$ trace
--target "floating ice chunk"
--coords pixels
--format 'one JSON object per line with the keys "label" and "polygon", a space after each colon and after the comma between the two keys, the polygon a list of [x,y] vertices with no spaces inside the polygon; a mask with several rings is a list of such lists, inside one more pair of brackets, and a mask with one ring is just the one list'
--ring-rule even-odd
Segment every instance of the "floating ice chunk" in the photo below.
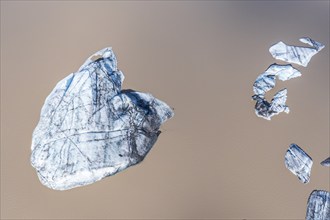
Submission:
{"label": "floating ice chunk", "polygon": [[313,163],[312,158],[306,153],[297,145],[295,144],[291,144],[285,155],[285,164],[288,169],[294,174],[295,174],[302,183],[308,183],[310,179],[311,168]]}
{"label": "floating ice chunk", "polygon": [[328,158],[321,162],[321,165],[325,166],[330,167],[330,157],[328,157]]}
{"label": "floating ice chunk", "polygon": [[256,101],[255,110],[256,115],[265,119],[270,120],[272,116],[276,115],[284,111],[284,112],[289,113],[289,109],[286,104],[287,94],[287,90],[283,89],[276,93],[270,103],[265,99],[265,94],[270,90],[275,87],[276,77],[283,81],[302,76],[301,74],[297,69],[293,68],[291,64],[284,65],[272,64],[267,69],[265,72],[259,75],[253,85],[253,90],[255,95],[251,97]]}
{"label": "floating ice chunk", "polygon": [[307,66],[311,58],[321,50],[324,48],[324,45],[318,42],[306,37],[298,39],[302,42],[310,45],[313,48],[307,47],[295,46],[287,45],[281,41],[277,43],[270,47],[269,51],[274,58],[277,59],[284,61],[301,65],[305,67]]}
{"label": "floating ice chunk", "polygon": [[326,191],[322,190],[315,190],[310,194],[307,205],[306,220],[329,220],[330,218],[330,193]]}
{"label": "floating ice chunk", "polygon": [[[79,70],[79,71],[69,75],[58,83],[46,100],[41,112],[40,120],[33,133],[31,163],[36,170],[40,181],[48,187],[58,190],[64,190],[93,183],[99,180],[123,170],[142,161],[156,141],[160,133],[159,128],[165,121],[173,116],[173,111],[168,105],[149,94],[127,90],[120,90],[124,77],[121,71],[117,69],[117,63],[116,58],[111,48],[106,48],[89,57]],[[98,59],[93,60],[96,55]]]}

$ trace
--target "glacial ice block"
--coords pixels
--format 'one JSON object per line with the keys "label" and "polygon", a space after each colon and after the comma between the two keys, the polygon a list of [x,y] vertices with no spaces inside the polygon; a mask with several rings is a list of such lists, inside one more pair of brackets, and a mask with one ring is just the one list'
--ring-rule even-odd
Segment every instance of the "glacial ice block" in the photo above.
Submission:
{"label": "glacial ice block", "polygon": [[272,116],[276,115],[282,112],[289,113],[289,108],[286,104],[287,94],[287,90],[283,89],[277,92],[274,96],[270,103],[266,100],[265,95],[268,91],[275,87],[276,77],[278,77],[281,81],[285,81],[293,78],[300,77],[301,73],[297,69],[293,68],[291,64],[283,65],[273,64],[268,67],[266,71],[258,76],[253,85],[254,96],[251,98],[256,101],[255,110],[256,115],[265,119],[270,120]]}
{"label": "glacial ice block", "polygon": [[[36,170],[41,183],[50,188],[58,190],[65,190],[93,183],[106,177],[110,176],[142,161],[155,143],[160,133],[159,128],[167,120],[173,116],[173,111],[167,104],[155,98],[150,94],[138,92],[131,90],[122,90],[121,86],[124,79],[123,73],[117,69],[117,60],[111,48],[106,48],[99,51],[87,59],[77,72],[71,74],[58,83],[46,99],[41,111],[40,120],[33,133],[32,144],[31,164]],[[94,56],[98,58],[93,60]]]}
{"label": "glacial ice block", "polygon": [[305,67],[307,66],[312,57],[324,48],[324,45],[318,42],[306,37],[298,39],[303,43],[309,44],[312,47],[306,47],[287,45],[281,41],[277,43],[270,47],[269,51],[274,58],[277,59],[284,61],[301,65]]}
{"label": "glacial ice block", "polygon": [[330,193],[324,190],[315,190],[310,194],[307,205],[306,220],[329,220],[330,218]]}
{"label": "glacial ice block", "polygon": [[330,157],[328,157],[328,158],[321,162],[321,165],[325,166],[330,167]]}
{"label": "glacial ice block", "polygon": [[297,145],[295,144],[291,144],[285,155],[285,164],[288,169],[294,174],[296,175],[301,182],[306,184],[310,181],[310,177],[311,169],[313,163],[312,158]]}

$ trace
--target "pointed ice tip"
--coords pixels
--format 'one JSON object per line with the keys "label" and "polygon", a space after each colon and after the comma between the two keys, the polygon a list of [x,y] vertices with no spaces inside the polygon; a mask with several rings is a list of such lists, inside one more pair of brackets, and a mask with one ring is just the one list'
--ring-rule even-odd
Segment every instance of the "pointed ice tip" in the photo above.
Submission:
{"label": "pointed ice tip", "polygon": [[328,157],[328,158],[321,162],[320,164],[323,166],[330,167],[330,157]]}
{"label": "pointed ice tip", "polygon": [[91,55],[92,56],[88,57],[81,67],[79,68],[79,72],[80,71],[85,68],[85,67],[91,63],[92,63],[98,60],[104,58],[102,59],[111,58],[112,60],[112,62],[114,62],[113,66],[117,66],[117,61],[114,53],[112,49],[112,47],[108,47],[104,48]]}
{"label": "pointed ice tip", "polygon": [[281,41],[276,44],[272,45],[269,50],[269,51],[274,58],[280,60],[287,62],[293,63],[306,67],[310,61],[312,57],[316,54],[322,49],[324,48],[324,45],[312,39],[307,37],[305,37],[298,39],[302,42],[307,44],[311,46],[311,47],[298,46],[288,45],[282,42]]}
{"label": "pointed ice tip", "polygon": [[323,46],[323,44],[312,39],[308,37],[303,37],[299,39],[302,43],[305,43],[313,47],[318,51],[322,50],[325,46],[324,44]]}
{"label": "pointed ice tip", "polygon": [[107,58],[111,56],[112,56],[113,52],[111,47],[108,47],[104,49],[102,56],[103,58]]}

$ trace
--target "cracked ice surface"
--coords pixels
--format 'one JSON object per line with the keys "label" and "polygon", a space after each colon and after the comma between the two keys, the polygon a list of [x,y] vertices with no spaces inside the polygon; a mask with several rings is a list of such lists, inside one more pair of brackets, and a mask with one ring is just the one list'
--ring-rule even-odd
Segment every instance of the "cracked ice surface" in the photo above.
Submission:
{"label": "cracked ice surface", "polygon": [[310,194],[307,205],[306,220],[329,220],[330,218],[330,193],[326,191],[322,190],[315,190]]}
{"label": "cracked ice surface", "polygon": [[284,111],[284,112],[289,113],[289,108],[286,104],[287,94],[287,90],[283,89],[276,93],[270,103],[265,99],[265,94],[270,90],[275,87],[276,77],[278,77],[281,81],[285,81],[293,78],[300,77],[301,73],[297,69],[293,68],[291,64],[283,65],[275,64],[271,64],[265,72],[259,75],[253,85],[253,90],[255,95],[251,97],[256,101],[255,110],[256,115],[265,119],[270,120],[272,116],[276,115]]}
{"label": "cracked ice surface", "polygon": [[269,51],[274,58],[277,59],[284,61],[301,65],[305,67],[307,66],[312,57],[320,51],[325,47],[324,45],[318,42],[306,37],[298,39],[303,43],[304,43],[308,44],[313,47],[307,47],[295,46],[287,45],[281,41],[277,43],[270,47]]}
{"label": "cracked ice surface", "polygon": [[[36,170],[40,181],[49,188],[60,190],[64,190],[93,183],[99,180],[123,170],[142,161],[155,143],[160,132],[159,128],[165,121],[173,116],[173,111],[167,104],[155,98],[150,94],[120,89],[125,76],[117,68],[117,60],[111,48],[106,48],[93,55],[80,67],[79,71],[71,74],[59,82],[47,98],[42,108],[39,122],[33,133],[31,163]],[[92,60],[97,55],[98,59]]]}
{"label": "cracked ice surface", "polygon": [[325,166],[330,167],[330,157],[328,157],[328,158],[321,162],[321,165]]}
{"label": "cracked ice surface", "polygon": [[310,181],[310,177],[311,169],[313,163],[312,158],[297,145],[295,144],[291,144],[285,155],[285,164],[288,169],[294,174],[296,175],[301,182],[306,184]]}

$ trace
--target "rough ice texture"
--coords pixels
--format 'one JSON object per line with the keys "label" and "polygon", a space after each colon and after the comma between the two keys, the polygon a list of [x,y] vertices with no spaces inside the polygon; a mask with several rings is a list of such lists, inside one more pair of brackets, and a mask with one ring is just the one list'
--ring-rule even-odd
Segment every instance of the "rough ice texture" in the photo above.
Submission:
{"label": "rough ice texture", "polygon": [[330,157],[328,157],[328,158],[321,162],[321,165],[325,166],[330,167]]}
{"label": "rough ice texture", "polygon": [[330,193],[326,191],[322,190],[315,190],[310,194],[307,205],[306,220],[329,220],[330,218]]}
{"label": "rough ice texture", "polygon": [[301,182],[306,184],[310,181],[310,177],[311,169],[313,163],[312,158],[297,145],[295,144],[291,144],[285,155],[285,164],[288,169],[294,174],[296,175]]}
{"label": "rough ice texture", "polygon": [[253,85],[253,90],[255,95],[251,97],[256,101],[255,110],[256,115],[265,119],[270,120],[272,116],[276,115],[284,111],[284,112],[289,113],[289,108],[286,104],[287,94],[287,90],[283,89],[276,93],[270,103],[266,100],[265,95],[268,91],[275,87],[276,77],[278,77],[281,81],[285,81],[293,78],[300,77],[301,73],[297,69],[293,68],[291,64],[286,65],[272,64],[267,69],[265,72],[259,75]]}
{"label": "rough ice texture", "polygon": [[270,121],[272,116],[277,115],[282,112],[284,112],[289,113],[289,109],[287,105],[286,106],[287,95],[287,91],[288,90],[284,89],[276,93],[270,103],[264,98],[261,97],[257,95],[255,95],[251,98],[256,101],[255,108],[255,112],[258,117],[261,117]]}
{"label": "rough ice texture", "polygon": [[312,57],[325,47],[324,46],[324,45],[318,42],[306,37],[298,39],[302,42],[310,45],[312,47],[307,47],[295,46],[287,45],[281,41],[277,43],[270,47],[269,51],[274,58],[277,59],[284,61],[301,65],[305,67],[307,66]]}
{"label": "rough ice texture", "polygon": [[[31,163],[36,170],[40,181],[48,187],[58,190],[64,190],[93,183],[94,182],[123,170],[142,161],[156,141],[160,133],[159,129],[162,123],[173,116],[173,111],[168,105],[149,94],[128,90],[121,90],[121,86],[125,76],[117,68],[117,60],[111,48],[106,48],[89,57],[78,71],[71,74],[59,82],[47,98],[42,108],[39,122],[33,133]],[[94,56],[98,59],[93,60]]]}

